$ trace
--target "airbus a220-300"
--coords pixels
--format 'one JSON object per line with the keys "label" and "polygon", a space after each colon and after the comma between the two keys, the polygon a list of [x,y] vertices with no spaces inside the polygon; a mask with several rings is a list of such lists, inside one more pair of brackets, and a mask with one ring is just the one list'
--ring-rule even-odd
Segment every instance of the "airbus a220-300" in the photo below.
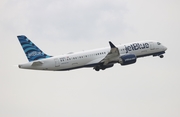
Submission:
{"label": "airbus a220-300", "polygon": [[46,54],[33,43],[25,36],[23,35],[19,35],[21,36],[17,36],[20,43],[22,47],[29,62],[28,63],[17,65],[22,69],[42,70],[57,71],[63,71],[81,68],[92,68],[97,71],[102,70],[113,67],[115,65],[114,64],[118,63],[122,65],[123,66],[132,64],[136,63],[136,62],[139,57],[152,56],[158,56],[163,59],[166,49],[167,51],[167,47],[166,47],[159,42],[150,40],[123,44],[115,46],[110,40],[109,43],[109,47],[102,48],[84,51],[77,52],[73,52],[66,54],[55,56],[51,56]]}

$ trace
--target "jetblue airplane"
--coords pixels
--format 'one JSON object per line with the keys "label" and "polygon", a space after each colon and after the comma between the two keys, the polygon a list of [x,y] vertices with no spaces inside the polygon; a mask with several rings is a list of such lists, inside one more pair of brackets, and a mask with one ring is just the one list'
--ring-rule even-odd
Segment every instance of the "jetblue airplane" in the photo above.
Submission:
{"label": "jetblue airplane", "polygon": [[118,63],[122,65],[122,66],[136,63],[137,58],[141,57],[150,56],[150,55],[154,56],[158,56],[161,58],[165,57],[163,55],[167,49],[167,48],[160,43],[161,42],[153,41],[143,41],[124,44],[116,46],[110,41],[109,42],[109,47],[91,50],[78,52],[72,52],[67,54],[56,56],[51,56],[46,54],[41,50],[25,36],[23,35],[19,35],[21,36],[17,36],[20,43],[24,51],[29,62],[24,64],[20,64],[18,68],[26,69],[39,70],[60,71],[70,70],[74,69],[83,68],[92,68],[97,71],[106,69],[114,66],[115,63]]}

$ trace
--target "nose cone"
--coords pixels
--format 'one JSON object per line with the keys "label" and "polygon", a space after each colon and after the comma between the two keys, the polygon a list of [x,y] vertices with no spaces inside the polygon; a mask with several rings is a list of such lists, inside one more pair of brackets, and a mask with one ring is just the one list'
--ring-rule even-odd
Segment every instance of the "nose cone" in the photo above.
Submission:
{"label": "nose cone", "polygon": [[164,46],[164,51],[168,50],[166,49],[168,48]]}

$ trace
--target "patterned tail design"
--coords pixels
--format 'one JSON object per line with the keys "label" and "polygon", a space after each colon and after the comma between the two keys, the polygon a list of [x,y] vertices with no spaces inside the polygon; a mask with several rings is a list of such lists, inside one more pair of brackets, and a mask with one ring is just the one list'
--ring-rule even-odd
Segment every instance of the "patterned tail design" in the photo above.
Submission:
{"label": "patterned tail design", "polygon": [[47,58],[51,57],[53,56],[49,56],[47,55],[43,52],[33,43],[25,36],[23,35],[19,36],[17,36],[22,47],[25,53],[27,58],[29,61],[30,62],[36,60]]}

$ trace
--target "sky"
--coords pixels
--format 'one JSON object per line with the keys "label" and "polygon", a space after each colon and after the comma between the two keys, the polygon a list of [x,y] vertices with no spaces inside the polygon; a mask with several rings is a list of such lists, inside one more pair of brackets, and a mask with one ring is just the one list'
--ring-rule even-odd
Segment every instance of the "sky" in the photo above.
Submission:
{"label": "sky", "polygon": [[[0,64],[0,117],[47,117],[51,116],[56,117],[62,116],[63,117],[127,117],[180,117],[180,74],[180,66],[178,50],[180,50],[179,42],[180,34],[180,0],[93,0],[38,0],[34,1],[30,0],[0,0],[0,47],[1,53]],[[17,39],[17,35],[25,35],[35,43],[40,48],[46,53],[50,55],[56,55],[104,47],[109,46],[108,41],[112,41],[115,45],[137,41],[146,40],[155,40],[160,42],[168,48],[164,58],[154,57],[149,57],[139,58],[135,64],[124,66],[117,64],[112,68],[107,69],[103,71],[97,72],[90,68],[86,68],[69,71],[60,71],[56,72],[50,71],[43,71],[23,70],[16,67],[19,64],[28,62],[26,57]]]}

